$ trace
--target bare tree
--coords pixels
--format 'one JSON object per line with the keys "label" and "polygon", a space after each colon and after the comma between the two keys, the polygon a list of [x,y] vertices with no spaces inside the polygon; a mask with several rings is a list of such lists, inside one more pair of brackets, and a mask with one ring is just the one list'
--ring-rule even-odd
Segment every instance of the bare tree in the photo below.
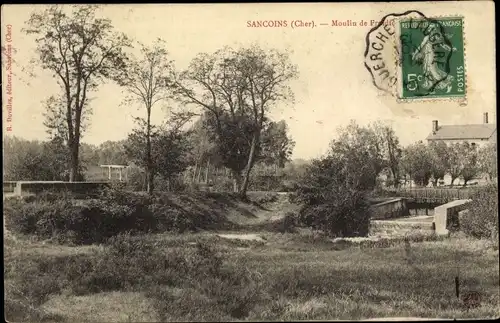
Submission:
{"label": "bare tree", "polygon": [[144,159],[145,165],[147,188],[148,193],[151,194],[154,189],[154,177],[151,142],[153,134],[151,119],[151,114],[152,110],[159,102],[168,100],[171,95],[170,89],[173,78],[173,62],[169,60],[165,42],[158,38],[153,45],[149,47],[140,43],[141,55],[139,58],[133,57],[130,60],[130,65],[128,69],[126,77],[120,80],[120,84],[125,87],[128,95],[124,102],[131,103],[139,103],[146,113],[146,118],[138,118],[142,121],[138,123],[144,126],[141,132],[145,137],[145,142],[146,146]]}
{"label": "bare tree", "polygon": [[[179,96],[185,104],[194,105],[201,108],[210,113],[214,122],[214,129],[220,141],[225,142],[232,141],[234,147],[222,153],[235,158],[225,158],[225,166],[232,170],[236,183],[235,187],[241,196],[245,198],[248,185],[249,175],[255,162],[261,138],[261,133],[268,113],[280,101],[293,99],[293,95],[289,87],[289,81],[297,77],[298,73],[297,67],[290,62],[288,54],[274,50],[266,51],[256,46],[242,48],[237,50],[227,47],[212,54],[200,54],[193,59],[187,70],[182,73],[176,83]],[[248,141],[248,145],[237,144],[236,136],[240,136],[241,141]],[[245,164],[240,163],[241,158],[246,160]],[[233,138],[223,138],[229,136]]]}
{"label": "bare tree", "polygon": [[110,19],[96,18],[97,5],[73,5],[70,12],[66,12],[60,6],[52,6],[41,12],[32,13],[26,24],[25,33],[36,35],[37,57],[38,62],[43,69],[51,71],[63,90],[63,101],[65,105],[64,118],[67,125],[68,139],[67,143],[70,157],[70,173],[69,180],[74,181],[78,172],[79,160],[79,147],[82,131],[82,116],[87,107],[89,93],[97,88],[106,79],[119,79],[125,66],[124,48],[130,45],[128,38],[123,34],[114,32]]}

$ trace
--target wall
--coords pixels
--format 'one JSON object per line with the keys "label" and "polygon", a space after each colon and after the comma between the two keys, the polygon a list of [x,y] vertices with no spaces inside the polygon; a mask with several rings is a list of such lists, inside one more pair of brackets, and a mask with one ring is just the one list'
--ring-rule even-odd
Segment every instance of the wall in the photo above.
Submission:
{"label": "wall", "polygon": [[459,216],[459,212],[460,212],[466,209],[471,200],[470,199],[464,200],[456,200],[437,207],[434,210],[434,216],[435,230],[436,234],[448,234],[450,228],[454,226],[458,226]]}
{"label": "wall", "polygon": [[16,195],[21,196],[26,195],[37,194],[46,191],[57,192],[68,191],[73,193],[93,195],[98,193],[101,189],[110,185],[106,182],[73,182],[51,181],[18,181],[15,190]]}
{"label": "wall", "polygon": [[375,204],[371,206],[372,219],[379,219],[398,218],[408,216],[409,212],[407,207],[407,203],[405,198],[395,198],[390,200]]}
{"label": "wall", "polygon": [[14,181],[4,181],[3,184],[3,192],[6,193],[6,192],[9,193],[14,192],[16,186],[16,182]]}
{"label": "wall", "polygon": [[471,144],[473,143],[475,144],[479,147],[481,147],[488,144],[490,142],[488,139],[480,140],[482,139],[468,140],[459,139],[455,140],[428,140],[428,144],[429,143],[433,141],[442,141],[446,143],[447,144],[452,144],[465,142],[465,141]]}

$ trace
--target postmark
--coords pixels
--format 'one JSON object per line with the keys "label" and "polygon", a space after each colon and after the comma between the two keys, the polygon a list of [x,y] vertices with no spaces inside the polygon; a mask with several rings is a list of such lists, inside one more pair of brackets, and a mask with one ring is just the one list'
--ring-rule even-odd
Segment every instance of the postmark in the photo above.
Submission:
{"label": "postmark", "polygon": [[396,97],[398,101],[409,101],[425,99],[454,99],[465,100],[466,94],[466,77],[463,21],[463,17],[443,17],[429,18],[419,11],[411,10],[400,14],[395,13],[384,16],[377,25],[369,31],[366,37],[365,66],[370,73],[374,86],[380,90]]}

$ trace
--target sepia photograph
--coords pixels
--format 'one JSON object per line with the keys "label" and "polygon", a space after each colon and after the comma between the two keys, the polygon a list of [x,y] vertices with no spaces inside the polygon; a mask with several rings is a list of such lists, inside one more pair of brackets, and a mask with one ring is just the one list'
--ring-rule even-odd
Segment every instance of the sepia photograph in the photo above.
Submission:
{"label": "sepia photograph", "polygon": [[180,322],[287,321],[408,321],[500,318],[500,287],[496,105],[495,21],[493,1],[422,1],[418,2],[127,4],[10,4],[1,6],[3,194],[4,318],[7,322]]}

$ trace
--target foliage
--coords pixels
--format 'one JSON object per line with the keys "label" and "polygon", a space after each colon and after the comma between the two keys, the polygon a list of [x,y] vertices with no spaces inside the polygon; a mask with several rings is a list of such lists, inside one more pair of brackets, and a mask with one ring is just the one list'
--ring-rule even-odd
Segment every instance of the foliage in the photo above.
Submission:
{"label": "foliage", "polygon": [[[43,180],[47,181],[60,180],[67,180],[69,175],[68,171],[68,155],[65,148],[59,139],[55,138],[49,142],[30,141],[15,137],[8,137],[3,138],[4,148],[4,172],[3,176],[4,180]],[[80,165],[78,179],[82,181],[83,165]]]}
{"label": "foliage", "polygon": [[480,166],[478,163],[478,150],[476,146],[465,142],[457,147],[459,149],[458,153],[460,156],[459,162],[460,170],[460,176],[464,181],[463,186],[466,186],[468,181],[474,178],[479,174],[480,170]]}
{"label": "foliage", "polygon": [[296,191],[291,200],[302,204],[303,206],[299,213],[299,221],[304,224],[315,229],[321,230],[333,236],[364,236],[368,234],[370,215],[366,194],[375,188],[377,176],[384,168],[384,158],[380,139],[374,129],[362,127],[352,122],[345,128],[341,128],[339,138],[332,141],[330,152],[326,157],[314,161],[309,165],[305,174],[296,185]]}
{"label": "foliage", "polygon": [[211,55],[207,54],[200,54],[193,59],[187,70],[182,73],[176,83],[177,93],[183,103],[197,106],[210,114],[212,124],[221,147],[224,165],[233,171],[237,184],[237,190],[242,196],[246,195],[246,191],[249,183],[249,176],[256,159],[263,129],[270,109],[279,102],[291,98],[292,94],[288,83],[298,75],[296,66],[290,63],[288,54],[273,50],[267,51],[255,46],[235,50],[231,48],[224,48]]}
{"label": "foliage", "polygon": [[432,174],[432,160],[430,157],[429,150],[426,145],[420,142],[409,145],[404,150],[401,162],[403,171],[408,174],[410,178],[414,180],[417,185],[423,186],[427,185]]}
{"label": "foliage", "polygon": [[75,200],[69,197],[59,195],[59,199],[46,199],[41,197],[32,202],[9,200],[6,204],[5,211],[8,215],[7,225],[9,229],[16,233],[36,236],[42,239],[52,239],[58,242],[65,242],[77,244],[89,244],[102,242],[111,237],[124,232],[154,232],[194,230],[198,226],[204,226],[207,219],[193,214],[189,215],[177,208],[173,208],[169,205],[156,202],[145,196],[114,191],[114,193],[106,193],[101,199],[87,200]]}
{"label": "foliage", "polygon": [[270,165],[275,165],[279,168],[284,168],[286,162],[289,162],[295,143],[288,133],[288,127],[285,119],[278,122],[269,122],[265,128],[262,134],[261,144],[262,148],[261,159],[263,159],[264,163]]}
{"label": "foliage", "polygon": [[[353,174],[348,174],[349,170],[345,166],[354,155],[350,154],[342,156],[336,154],[312,162],[292,198],[294,202],[302,203],[303,206],[299,213],[299,221],[305,225],[325,232],[334,236],[363,236],[368,234],[370,218],[369,209],[365,197],[366,183],[362,182],[361,178],[354,179]],[[354,162],[359,158],[354,157]],[[364,152],[359,151],[362,155]]]}
{"label": "foliage", "polygon": [[[157,132],[155,127],[154,132],[150,139],[150,150],[148,154],[147,134],[139,128],[134,130],[128,137],[125,147],[125,151],[127,156],[130,161],[139,167],[144,170],[144,176],[140,175],[140,170],[136,169],[132,175],[133,186],[138,187],[143,187],[142,183],[146,183],[145,187],[151,186],[155,177],[160,177],[168,182],[175,182],[176,176],[184,171],[188,165],[188,153],[191,148],[187,140],[187,134],[179,130],[179,126],[168,130],[160,129]],[[149,174],[147,170],[149,166]],[[150,174],[153,178],[149,178]]]}
{"label": "foliage", "polygon": [[449,164],[449,148],[444,141],[434,141],[430,143],[429,142],[428,151],[430,159],[431,169],[431,173],[433,181],[433,186],[437,186],[437,184],[440,179],[443,179],[447,172],[450,167]]}
{"label": "foliage", "polygon": [[498,176],[497,163],[497,143],[491,143],[479,149],[478,156],[478,164],[480,171],[488,175],[489,179],[491,180]]}
{"label": "foliage", "polygon": [[71,12],[67,12],[61,7],[53,5],[42,11],[32,13],[26,24],[25,33],[35,35],[39,63],[42,69],[50,71],[61,87],[61,98],[52,98],[48,112],[48,125],[66,139],[69,151],[70,163],[70,180],[75,181],[78,172],[80,140],[84,129],[82,121],[88,113],[89,94],[101,84],[104,79],[120,80],[125,66],[124,48],[129,46],[130,42],[125,35],[114,32],[113,27],[109,19],[96,18],[97,6],[84,6],[76,5],[71,7]]}
{"label": "foliage", "polygon": [[462,172],[461,161],[462,158],[461,153],[462,147],[461,143],[457,143],[448,145],[448,152],[447,157],[448,161],[446,164],[448,168],[447,171],[451,178],[451,186],[453,186],[455,179],[459,178]]}
{"label": "foliage", "polygon": [[126,142],[125,140],[116,141],[112,141],[108,140],[100,144],[96,149],[97,156],[97,162],[94,164],[104,165],[108,165],[112,164],[119,165],[128,165],[128,160],[126,155],[124,146]]}
{"label": "foliage", "polygon": [[[399,138],[395,134],[394,130],[391,126],[379,121],[370,125],[370,129],[375,136],[377,141],[379,142],[377,146],[383,159],[384,168],[389,170],[392,178],[390,180],[393,186],[398,187],[400,182],[401,172],[401,166],[402,148],[399,142]],[[390,182],[386,182],[387,185]]]}
{"label": "foliage", "polygon": [[353,120],[347,127],[339,129],[339,138],[331,142],[331,147],[330,154],[339,168],[338,174],[344,179],[344,187],[362,190],[369,190],[375,188],[377,176],[384,168],[384,161],[381,148],[381,144],[375,132],[369,128],[359,126]]}
{"label": "foliage", "polygon": [[155,170],[152,143],[153,138],[157,135],[151,121],[151,112],[156,103],[163,102],[169,99],[173,72],[172,61],[169,60],[165,42],[158,38],[153,45],[149,47],[142,44],[140,45],[141,53],[141,58],[132,57],[125,77],[119,81],[121,86],[125,87],[128,95],[124,101],[128,103],[138,103],[146,112],[144,118],[137,118],[138,124],[140,128],[134,131],[130,138],[140,141],[144,148],[144,152],[139,155],[134,155],[133,157],[142,161],[140,165],[144,167],[146,174],[146,184],[148,193],[152,194],[154,187]]}
{"label": "foliage", "polygon": [[498,215],[498,184],[490,184],[477,190],[471,197],[472,201],[468,209],[464,216],[460,218],[460,228],[468,235],[478,238],[487,238],[498,242],[498,232],[499,228]]}

